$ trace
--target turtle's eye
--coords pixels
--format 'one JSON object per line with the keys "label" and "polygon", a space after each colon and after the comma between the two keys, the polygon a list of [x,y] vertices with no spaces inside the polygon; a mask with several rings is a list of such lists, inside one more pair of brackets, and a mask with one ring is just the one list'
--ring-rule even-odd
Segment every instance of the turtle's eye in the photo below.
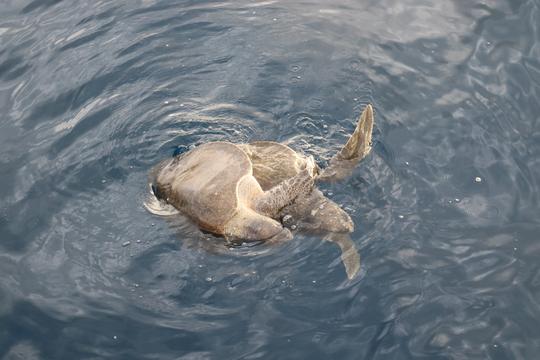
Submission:
{"label": "turtle's eye", "polygon": [[281,220],[282,223],[285,227],[290,228],[293,226],[295,226],[295,223],[293,218],[291,215],[287,214],[288,215],[283,216]]}
{"label": "turtle's eye", "polygon": [[158,194],[158,190],[156,186],[153,184],[151,184],[151,189],[154,195],[155,196],[157,197],[155,198],[159,198]]}

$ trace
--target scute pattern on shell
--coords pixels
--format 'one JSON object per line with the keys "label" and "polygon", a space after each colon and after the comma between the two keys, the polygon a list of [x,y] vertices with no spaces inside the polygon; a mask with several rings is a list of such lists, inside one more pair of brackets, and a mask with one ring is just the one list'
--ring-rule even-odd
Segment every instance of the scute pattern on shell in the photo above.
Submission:
{"label": "scute pattern on shell", "polygon": [[167,201],[196,221],[202,229],[214,232],[219,232],[227,221],[234,215],[238,205],[238,198],[237,185],[243,176],[252,174],[252,168],[250,160],[240,148],[232,143],[220,142],[213,142],[201,145],[187,153],[183,154],[180,162],[173,161],[162,169],[157,176],[157,184]]}
{"label": "scute pattern on shell", "polygon": [[254,176],[265,191],[277,185],[283,181],[295,176],[305,167],[306,161],[305,157],[301,156],[289,147],[283,144],[271,141],[258,141],[247,144],[243,144],[240,146],[246,153],[249,157],[252,163]]}

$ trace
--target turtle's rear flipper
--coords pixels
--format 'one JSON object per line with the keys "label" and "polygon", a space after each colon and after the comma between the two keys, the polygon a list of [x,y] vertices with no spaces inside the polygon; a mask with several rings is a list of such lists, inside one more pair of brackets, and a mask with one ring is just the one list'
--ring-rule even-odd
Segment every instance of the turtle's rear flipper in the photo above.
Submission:
{"label": "turtle's rear flipper", "polygon": [[339,246],[341,250],[341,255],[340,257],[345,269],[348,279],[351,280],[355,278],[358,274],[360,270],[360,256],[358,251],[353,241],[348,233],[330,233],[325,236],[324,240],[332,242]]}
{"label": "turtle's rear flipper", "polygon": [[355,130],[344,146],[329,162],[329,166],[322,171],[318,178],[319,181],[339,181],[350,175],[360,160],[367,156],[371,149],[371,142],[374,118],[372,106],[368,104],[363,111],[361,115]]}

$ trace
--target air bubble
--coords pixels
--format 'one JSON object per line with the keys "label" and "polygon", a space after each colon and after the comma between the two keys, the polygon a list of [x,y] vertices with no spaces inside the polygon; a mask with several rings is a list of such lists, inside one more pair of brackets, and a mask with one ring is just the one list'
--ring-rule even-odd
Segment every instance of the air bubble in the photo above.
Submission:
{"label": "air bubble", "polygon": [[301,70],[301,67],[297,65],[293,65],[291,68],[291,69],[293,72],[297,72]]}

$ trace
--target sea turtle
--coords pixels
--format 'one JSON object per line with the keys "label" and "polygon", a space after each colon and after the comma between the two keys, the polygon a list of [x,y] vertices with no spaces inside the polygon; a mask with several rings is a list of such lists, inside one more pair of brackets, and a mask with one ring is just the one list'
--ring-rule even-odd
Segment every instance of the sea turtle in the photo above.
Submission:
{"label": "sea turtle", "polygon": [[219,141],[202,144],[184,153],[162,162],[152,171],[151,184],[155,196],[173,207],[196,223],[202,230],[224,236],[226,240],[280,242],[293,238],[290,230],[307,230],[324,234],[326,239],[337,243],[341,247],[343,261],[349,279],[357,275],[360,266],[358,253],[348,234],[354,230],[354,224],[347,213],[315,187],[315,181],[334,181],[342,179],[349,175],[360,160],[370,153],[373,122],[373,111],[371,105],[366,105],[354,132],[340,151],[331,159],[327,168],[321,170],[310,156],[306,156],[281,143],[270,141],[261,141],[239,144]]}

